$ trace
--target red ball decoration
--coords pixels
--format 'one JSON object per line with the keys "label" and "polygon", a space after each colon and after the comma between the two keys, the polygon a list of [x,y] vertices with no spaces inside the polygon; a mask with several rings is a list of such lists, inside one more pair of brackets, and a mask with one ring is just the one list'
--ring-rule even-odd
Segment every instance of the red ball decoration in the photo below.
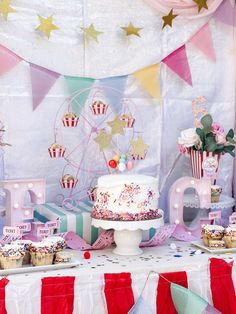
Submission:
{"label": "red ball decoration", "polygon": [[91,255],[90,256],[90,252],[86,251],[85,253],[84,251],[84,259],[90,259]]}
{"label": "red ball decoration", "polygon": [[117,163],[116,160],[113,159],[108,162],[109,166],[110,167],[114,169],[117,167]]}

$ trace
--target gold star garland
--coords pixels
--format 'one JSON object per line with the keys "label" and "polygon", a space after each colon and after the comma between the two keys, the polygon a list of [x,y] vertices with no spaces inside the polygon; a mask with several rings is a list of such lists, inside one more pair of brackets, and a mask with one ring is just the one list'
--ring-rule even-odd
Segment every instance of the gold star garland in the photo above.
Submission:
{"label": "gold star garland", "polygon": [[140,30],[141,32],[142,28],[135,27],[131,22],[127,25],[129,26],[123,27],[120,28],[122,29],[126,32],[126,36],[134,35],[140,37],[142,36],[139,33]]}
{"label": "gold star garland", "polygon": [[16,12],[15,9],[13,9],[10,5],[10,0],[1,0],[0,3],[0,12],[2,15],[5,21],[7,21],[8,17],[9,12],[10,13],[12,13]]}
{"label": "gold star garland", "polygon": [[96,38],[104,32],[97,31],[96,29],[95,29],[93,24],[90,24],[90,26],[86,28],[81,28],[84,33],[84,37],[89,41],[89,40],[93,40],[97,42],[98,42],[98,38]]}
{"label": "gold star garland", "polygon": [[40,23],[40,25],[34,30],[41,31],[46,35],[48,39],[50,38],[51,34],[52,31],[55,30],[59,29],[56,25],[52,23],[53,17],[53,15],[52,15],[47,18],[41,17],[43,16],[38,16]]}
{"label": "gold star garland", "polygon": [[178,15],[173,14],[173,9],[171,9],[171,10],[167,16],[163,16],[162,19],[164,22],[162,28],[163,30],[168,24],[171,28],[172,27],[172,23],[173,21]]}
{"label": "gold star garland", "polygon": [[203,8],[208,9],[207,0],[193,0],[198,6],[198,14],[202,9]]}

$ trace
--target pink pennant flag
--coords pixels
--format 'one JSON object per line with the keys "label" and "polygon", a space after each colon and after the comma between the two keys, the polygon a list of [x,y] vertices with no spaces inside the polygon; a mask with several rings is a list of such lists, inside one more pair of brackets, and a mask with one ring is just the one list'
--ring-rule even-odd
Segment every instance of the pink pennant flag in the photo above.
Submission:
{"label": "pink pennant flag", "polygon": [[189,43],[193,45],[204,53],[210,60],[215,61],[216,61],[216,57],[214,49],[212,37],[210,27],[208,23],[199,29],[197,33],[193,35],[188,42]]}
{"label": "pink pennant flag", "polygon": [[60,75],[60,74],[57,73],[44,68],[30,63],[30,68],[31,80],[32,90],[33,108],[34,111],[37,108],[44,98],[56,81]]}
{"label": "pink pennant flag", "polygon": [[0,45],[0,75],[2,75],[6,73],[16,66],[22,59],[14,53],[12,52],[8,49]]}
{"label": "pink pennant flag", "polygon": [[165,58],[161,61],[164,63],[182,79],[192,86],[192,79],[189,65],[186,52],[186,46],[184,45],[182,46],[170,54]]}
{"label": "pink pennant flag", "polygon": [[229,0],[224,0],[226,1],[223,1],[219,8],[215,12],[213,15],[214,18],[219,21],[227,25],[234,26],[236,26],[236,15],[234,11],[233,1]]}

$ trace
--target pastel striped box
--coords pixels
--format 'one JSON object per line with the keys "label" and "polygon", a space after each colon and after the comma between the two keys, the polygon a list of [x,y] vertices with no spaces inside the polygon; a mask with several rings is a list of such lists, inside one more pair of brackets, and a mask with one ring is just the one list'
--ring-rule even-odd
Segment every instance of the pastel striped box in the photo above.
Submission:
{"label": "pastel striped box", "polygon": [[62,233],[64,232],[73,231],[85,240],[89,244],[93,244],[97,239],[100,233],[100,229],[91,226],[91,213],[92,203],[88,201],[82,202],[82,203],[73,210],[66,210],[60,207],[53,203],[48,203],[34,206],[34,218],[39,221],[45,223],[48,221],[60,220],[60,228],[56,231]]}

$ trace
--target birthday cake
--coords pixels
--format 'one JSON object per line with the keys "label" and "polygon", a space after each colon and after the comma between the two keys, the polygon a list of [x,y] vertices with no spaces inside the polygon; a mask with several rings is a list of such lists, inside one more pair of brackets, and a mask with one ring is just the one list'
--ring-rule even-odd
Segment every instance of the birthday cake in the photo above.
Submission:
{"label": "birthday cake", "polygon": [[157,179],[149,176],[139,175],[107,175],[99,178],[97,188],[97,198],[92,211],[92,217],[96,219],[119,221],[134,221],[147,220],[161,218],[161,215],[158,210],[158,199],[159,195],[158,190],[158,183]]}

